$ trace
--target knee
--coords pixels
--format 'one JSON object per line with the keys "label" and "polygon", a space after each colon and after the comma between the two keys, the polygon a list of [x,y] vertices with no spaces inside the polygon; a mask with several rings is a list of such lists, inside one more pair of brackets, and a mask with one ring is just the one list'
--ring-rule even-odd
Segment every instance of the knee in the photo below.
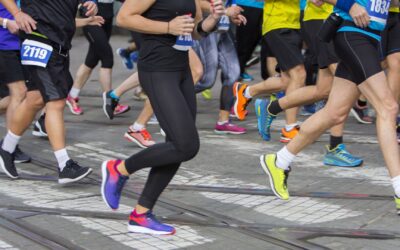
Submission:
{"label": "knee", "polygon": [[332,109],[328,107],[323,108],[326,110],[327,110],[327,114],[326,118],[329,122],[331,126],[332,126],[344,123],[346,119],[348,114],[348,110],[343,109],[345,108],[340,109],[334,108],[336,109]]}
{"label": "knee", "polygon": [[26,88],[25,84],[17,84],[17,85],[10,87],[10,95],[11,99],[19,102],[23,102],[22,101],[25,97],[27,92],[27,88]]}
{"label": "knee", "polygon": [[304,86],[306,78],[306,73],[305,69],[303,65],[299,65],[289,70],[289,75],[292,80],[296,82],[299,87]]}
{"label": "knee", "polygon": [[389,56],[387,62],[388,69],[389,71],[400,72],[400,56],[396,55],[399,53],[397,53],[392,56]]}
{"label": "knee", "polygon": [[200,147],[200,142],[198,136],[179,144],[181,145],[178,148],[178,149],[181,154],[182,158],[182,162],[188,161],[192,159],[196,156],[199,151]]}
{"label": "knee", "polygon": [[65,107],[66,103],[64,99],[60,99],[62,100],[57,100],[51,101],[46,104],[46,109],[50,110],[54,110],[63,111]]}
{"label": "knee", "polygon": [[30,107],[35,110],[39,110],[43,108],[44,106],[44,102],[42,97],[41,96],[37,97],[31,97],[28,95],[24,102],[26,101],[26,106],[29,107]]}
{"label": "knee", "polygon": [[385,100],[384,100],[382,104],[380,106],[382,107],[376,107],[377,118],[379,119],[380,118],[384,120],[392,120],[392,121],[396,120],[397,115],[399,111],[399,107],[398,103],[393,99],[395,98],[389,98]]}

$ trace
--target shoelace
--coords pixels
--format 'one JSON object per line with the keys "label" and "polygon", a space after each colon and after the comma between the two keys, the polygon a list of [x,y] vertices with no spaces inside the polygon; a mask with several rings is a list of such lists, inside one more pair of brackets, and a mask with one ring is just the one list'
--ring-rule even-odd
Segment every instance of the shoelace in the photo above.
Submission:
{"label": "shoelace", "polygon": [[341,150],[337,149],[336,152],[339,156],[347,161],[351,161],[356,159],[347,151],[343,149]]}
{"label": "shoelace", "polygon": [[140,133],[146,141],[151,140],[151,134],[145,129],[144,129],[140,131]]}

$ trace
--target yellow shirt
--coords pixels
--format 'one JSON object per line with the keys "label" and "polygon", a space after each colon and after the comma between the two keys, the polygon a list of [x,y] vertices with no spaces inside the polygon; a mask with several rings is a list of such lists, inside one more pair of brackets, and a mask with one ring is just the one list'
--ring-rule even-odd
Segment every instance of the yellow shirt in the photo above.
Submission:
{"label": "yellow shirt", "polygon": [[270,31],[277,29],[287,28],[292,29],[300,29],[300,0],[265,0],[264,10],[263,25],[262,33],[264,35]]}
{"label": "yellow shirt", "polygon": [[390,7],[389,12],[400,13],[400,11],[399,7],[392,6],[394,7]]}
{"label": "yellow shirt", "polygon": [[307,1],[307,4],[304,11],[304,16],[303,21],[316,20],[324,20],[328,18],[329,16],[333,11],[333,5],[325,3],[319,7],[313,4],[309,1]]}

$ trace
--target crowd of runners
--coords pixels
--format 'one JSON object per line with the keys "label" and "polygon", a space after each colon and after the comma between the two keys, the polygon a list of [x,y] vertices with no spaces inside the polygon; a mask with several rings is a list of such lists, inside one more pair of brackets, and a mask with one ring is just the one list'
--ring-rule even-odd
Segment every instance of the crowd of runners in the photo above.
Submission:
{"label": "crowd of runners", "polygon": [[[255,113],[260,140],[271,141],[271,129],[278,114],[285,111],[285,126],[281,128],[280,142],[285,143],[280,151],[260,156],[260,165],[269,178],[269,185],[277,197],[285,200],[289,199],[288,178],[292,163],[297,154],[329,130],[330,138],[323,161],[325,165],[341,167],[357,167],[363,165],[363,158],[347,152],[343,136],[345,123],[350,113],[362,124],[376,124],[378,141],[393,184],[396,208],[400,216],[400,171],[398,102],[400,95],[400,14],[398,0],[167,0],[125,0],[115,18],[114,0],[0,0],[0,108],[5,114],[7,131],[2,140],[0,150],[0,167],[9,178],[19,178],[16,163],[30,162],[30,157],[18,147],[22,135],[33,126],[33,135],[48,138],[58,163],[59,183],[64,184],[78,181],[91,174],[92,168],[81,166],[69,157],[66,147],[64,116],[65,105],[73,115],[83,115],[83,108],[79,103],[79,94],[95,68],[100,63],[98,80],[102,89],[103,111],[108,120],[129,111],[130,107],[119,102],[122,95],[134,88],[136,98],[144,101],[144,108],[123,136],[144,149],[126,159],[116,159],[103,162],[101,193],[108,208],[118,209],[122,190],[130,175],[143,168],[151,169],[143,191],[129,219],[128,230],[132,232],[155,234],[174,234],[176,229],[157,220],[152,212],[154,205],[183,162],[191,160],[199,152],[200,142],[196,124],[196,93],[207,99],[213,98],[211,90],[221,69],[220,107],[214,130],[218,134],[245,134],[246,128],[233,123],[233,116],[240,121]],[[137,71],[118,86],[113,84],[114,53],[110,41],[114,24],[131,32],[131,40],[127,48],[117,48],[116,53],[129,71],[137,64]],[[81,27],[89,45],[86,57],[73,78],[69,69],[69,52],[76,27]],[[148,123],[159,123],[165,142],[156,143],[146,128]],[[254,78],[245,69],[259,63],[263,81],[250,85]],[[297,121],[300,113],[306,113],[309,117],[301,124]],[[376,118],[371,117],[367,105],[374,107]],[[248,105],[253,101],[254,109]]]}

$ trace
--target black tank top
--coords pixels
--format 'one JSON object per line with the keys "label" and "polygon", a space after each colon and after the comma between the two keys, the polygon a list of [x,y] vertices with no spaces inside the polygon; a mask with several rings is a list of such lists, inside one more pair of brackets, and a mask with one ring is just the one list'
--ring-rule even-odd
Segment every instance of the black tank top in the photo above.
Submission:
{"label": "black tank top", "polygon": [[[143,42],[139,54],[138,68],[142,71],[179,71],[187,69],[189,66],[188,51],[179,51],[173,48],[173,47],[178,37],[171,35],[158,35],[142,34]],[[195,0],[158,0],[142,15],[151,20],[168,22],[178,16],[189,14],[193,17],[195,17],[196,11],[196,7]]]}

